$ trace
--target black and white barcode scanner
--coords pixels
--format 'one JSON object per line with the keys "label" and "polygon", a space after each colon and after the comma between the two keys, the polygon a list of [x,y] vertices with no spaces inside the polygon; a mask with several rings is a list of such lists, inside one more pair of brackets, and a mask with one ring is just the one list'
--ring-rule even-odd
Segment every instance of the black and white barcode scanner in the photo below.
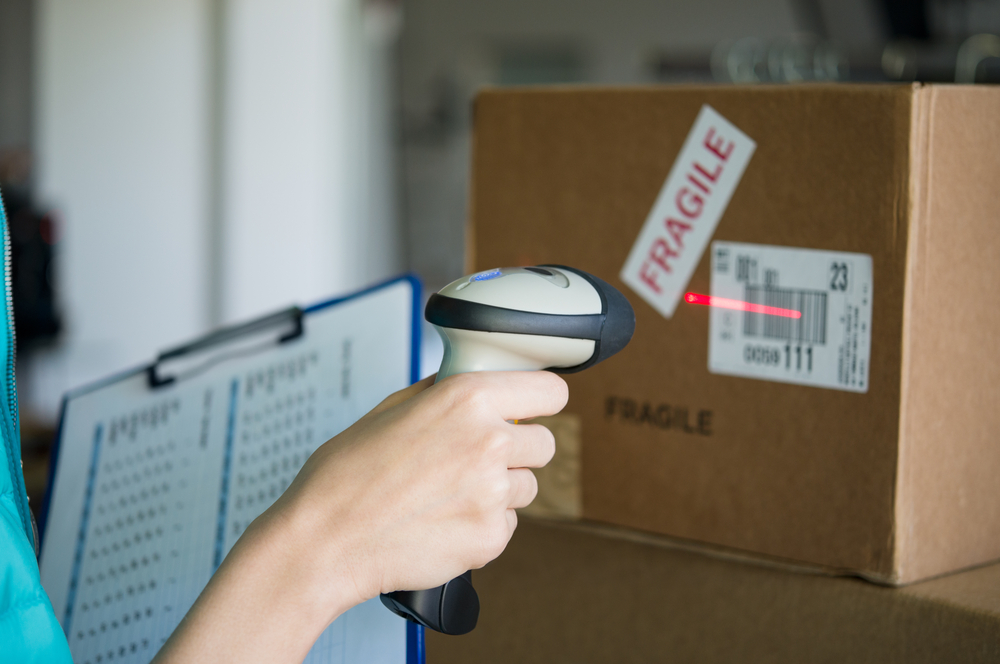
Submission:
{"label": "black and white barcode scanner", "polygon": [[[632,338],[635,326],[635,314],[628,300],[614,287],[583,270],[557,265],[492,269],[457,280],[430,297],[424,317],[435,326],[444,343],[444,356],[436,381],[458,373],[481,371],[550,370],[557,373],[573,373],[590,367],[622,350]],[[399,591],[380,596],[383,603],[396,614],[444,634],[466,634],[476,627],[480,604],[469,571],[439,587],[427,590]]]}

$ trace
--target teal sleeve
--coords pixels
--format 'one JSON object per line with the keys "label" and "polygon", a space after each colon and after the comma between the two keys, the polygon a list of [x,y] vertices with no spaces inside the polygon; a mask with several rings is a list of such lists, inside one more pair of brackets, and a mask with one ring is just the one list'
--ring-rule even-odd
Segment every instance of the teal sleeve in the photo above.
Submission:
{"label": "teal sleeve", "polygon": [[60,664],[72,662],[66,638],[55,616],[47,595],[41,587],[38,568],[33,549],[26,537],[14,502],[15,496],[9,491],[0,492],[0,664]]}
{"label": "teal sleeve", "polygon": [[0,381],[0,498],[0,664],[59,664],[72,662],[67,640],[56,618],[48,597],[41,585],[38,565],[32,541],[32,530],[21,469],[13,352],[14,343],[10,283],[10,247],[2,198],[0,198],[0,230],[4,260],[4,287],[0,291]]}

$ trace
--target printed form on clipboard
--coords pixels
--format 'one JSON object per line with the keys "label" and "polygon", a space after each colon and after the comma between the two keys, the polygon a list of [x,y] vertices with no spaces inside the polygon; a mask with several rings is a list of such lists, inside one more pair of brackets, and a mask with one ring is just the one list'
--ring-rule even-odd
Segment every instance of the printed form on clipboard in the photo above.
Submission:
{"label": "printed form on clipboard", "polygon": [[[42,525],[41,579],[66,634],[76,664],[148,663],[188,610],[246,527],[277,499],[317,447],[352,424],[391,393],[412,383],[418,378],[420,285],[407,276],[362,292],[301,310],[297,308],[219,332],[160,356],[156,363],[67,394],[53,457],[53,470]],[[344,613],[320,636],[305,661],[309,664],[423,664],[423,629],[388,612],[376,598]]]}

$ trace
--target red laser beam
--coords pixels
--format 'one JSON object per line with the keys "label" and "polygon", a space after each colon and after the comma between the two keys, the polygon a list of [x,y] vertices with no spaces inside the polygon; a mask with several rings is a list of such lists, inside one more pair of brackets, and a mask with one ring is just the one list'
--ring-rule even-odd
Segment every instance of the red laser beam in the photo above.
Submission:
{"label": "red laser beam", "polygon": [[802,315],[800,311],[751,303],[737,300],[693,293],[685,293],[684,300],[689,303],[749,312],[799,319]]}

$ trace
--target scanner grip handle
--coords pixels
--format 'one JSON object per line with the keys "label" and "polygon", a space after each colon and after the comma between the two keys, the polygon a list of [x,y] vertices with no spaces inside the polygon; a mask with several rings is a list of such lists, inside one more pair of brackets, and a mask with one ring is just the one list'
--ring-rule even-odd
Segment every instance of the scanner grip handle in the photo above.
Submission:
{"label": "scanner grip handle", "polygon": [[471,632],[477,624],[480,607],[478,595],[472,585],[470,570],[443,585],[435,588],[413,591],[398,591],[381,595],[380,599],[385,606],[398,615],[427,628],[449,635],[461,635]]}

